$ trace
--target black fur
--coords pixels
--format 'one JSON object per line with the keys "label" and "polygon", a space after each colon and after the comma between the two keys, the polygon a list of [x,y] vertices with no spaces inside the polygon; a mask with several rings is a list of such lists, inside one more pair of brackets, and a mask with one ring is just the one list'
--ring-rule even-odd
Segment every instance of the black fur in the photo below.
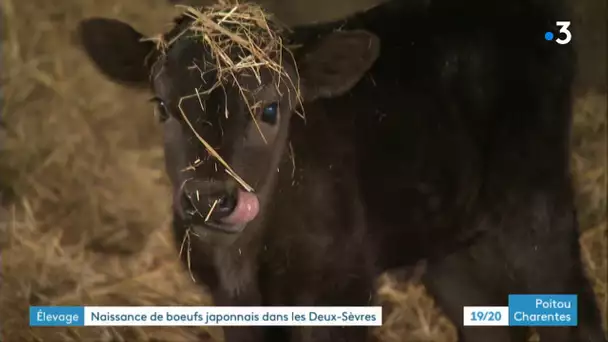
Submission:
{"label": "black fur", "polygon": [[[525,330],[512,328],[462,328],[462,307],[466,305],[495,306],[506,305],[508,293],[578,293],[579,327],[538,329],[543,342],[606,342],[597,305],[581,264],[577,225],[568,160],[572,86],[575,58],[572,47],[543,40],[544,31],[555,30],[555,20],[568,20],[568,10],[557,1],[517,1],[494,3],[471,0],[455,1],[439,0],[413,7],[396,1],[335,23],[297,27],[289,39],[305,46],[296,52],[296,59],[306,55],[321,38],[338,28],[345,30],[364,29],[375,34],[381,41],[380,56],[367,75],[346,95],[305,104],[307,123],[294,116],[289,127],[289,139],[295,153],[295,171],[289,149],[285,149],[272,195],[262,217],[242,232],[230,246],[214,246],[192,237],[188,261],[196,278],[208,286],[217,305],[369,305],[376,277],[385,270],[415,265],[420,259],[429,261],[423,280],[445,313],[458,326],[460,342],[525,342]],[[364,341],[369,339],[365,328],[294,328],[226,327],[226,342],[265,341]],[[173,220],[177,247],[181,247],[188,225],[177,212]]]}

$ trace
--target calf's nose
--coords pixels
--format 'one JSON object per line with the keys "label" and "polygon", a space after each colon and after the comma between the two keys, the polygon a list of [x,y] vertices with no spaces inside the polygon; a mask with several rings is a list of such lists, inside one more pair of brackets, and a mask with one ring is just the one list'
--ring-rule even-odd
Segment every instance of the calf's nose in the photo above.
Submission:
{"label": "calf's nose", "polygon": [[258,215],[259,209],[259,200],[255,194],[241,190],[235,187],[228,187],[227,185],[215,184],[193,180],[184,184],[180,200],[182,213],[191,219],[218,222],[235,225],[240,224],[244,224],[252,220]]}

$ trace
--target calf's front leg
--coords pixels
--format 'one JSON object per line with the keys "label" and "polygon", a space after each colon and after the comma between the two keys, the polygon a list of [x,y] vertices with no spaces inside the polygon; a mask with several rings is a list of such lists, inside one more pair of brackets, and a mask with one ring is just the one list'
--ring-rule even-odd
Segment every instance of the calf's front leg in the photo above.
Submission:
{"label": "calf's front leg", "polygon": [[[255,256],[250,256],[239,251],[239,245],[216,247],[207,244],[195,235],[188,231],[187,225],[176,216],[173,223],[175,243],[180,252],[180,257],[184,266],[197,283],[208,288],[215,306],[262,306],[262,300],[258,285],[255,265],[251,263],[256,260]],[[224,342],[265,342],[265,328],[258,326],[223,326]]]}

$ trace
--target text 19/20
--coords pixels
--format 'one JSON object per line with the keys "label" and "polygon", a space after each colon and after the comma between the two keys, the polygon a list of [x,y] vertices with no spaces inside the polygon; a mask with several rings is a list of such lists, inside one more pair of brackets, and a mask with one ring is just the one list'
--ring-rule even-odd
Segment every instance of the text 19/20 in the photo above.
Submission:
{"label": "text 19/20", "polygon": [[500,311],[472,311],[471,314],[471,321],[501,321],[502,315]]}
{"label": "text 19/20", "polygon": [[463,326],[508,326],[509,322],[509,311],[507,306],[493,306],[483,307],[465,306],[463,309]]}

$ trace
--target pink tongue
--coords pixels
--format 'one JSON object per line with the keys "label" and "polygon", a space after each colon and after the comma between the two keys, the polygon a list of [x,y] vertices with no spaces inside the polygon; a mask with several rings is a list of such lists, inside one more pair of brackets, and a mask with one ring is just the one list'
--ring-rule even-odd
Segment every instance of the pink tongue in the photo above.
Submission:
{"label": "pink tongue", "polygon": [[238,193],[236,206],[233,212],[228,216],[222,219],[223,222],[230,224],[243,224],[249,222],[254,219],[257,215],[259,211],[259,203],[258,199],[256,195],[252,193],[240,190],[239,189]]}

